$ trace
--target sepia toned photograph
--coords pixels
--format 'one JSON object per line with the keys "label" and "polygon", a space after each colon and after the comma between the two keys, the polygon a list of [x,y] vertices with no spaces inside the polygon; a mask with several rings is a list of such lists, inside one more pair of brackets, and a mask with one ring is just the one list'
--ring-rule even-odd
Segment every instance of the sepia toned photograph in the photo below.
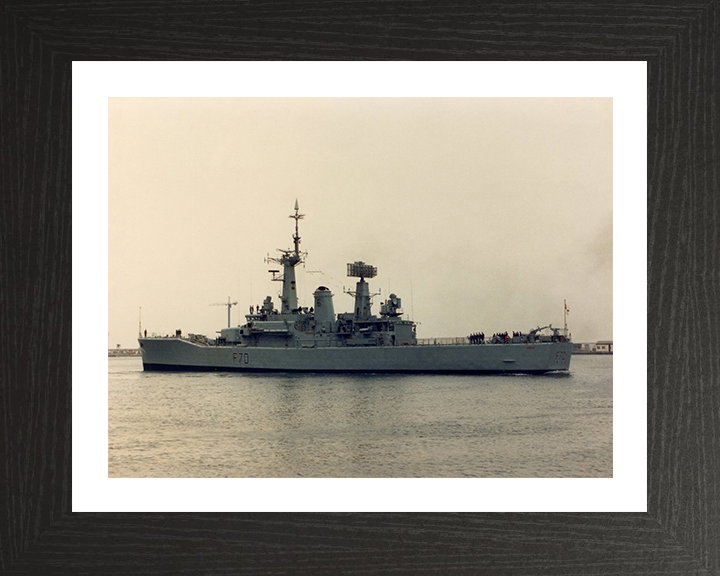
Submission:
{"label": "sepia toned photograph", "polygon": [[113,98],[108,99],[108,476],[112,478],[613,478],[613,98]]}

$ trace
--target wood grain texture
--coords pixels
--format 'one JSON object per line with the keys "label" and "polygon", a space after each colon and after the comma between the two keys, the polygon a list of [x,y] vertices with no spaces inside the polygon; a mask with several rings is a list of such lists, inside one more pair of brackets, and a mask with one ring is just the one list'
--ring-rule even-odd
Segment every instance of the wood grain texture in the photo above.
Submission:
{"label": "wood grain texture", "polygon": [[[0,572],[10,574],[271,574],[483,573],[523,575],[616,574],[708,575],[720,573],[720,360],[716,345],[720,332],[720,246],[718,242],[720,110],[718,103],[719,2],[653,2],[433,3],[426,1],[368,3],[359,1],[287,2],[158,0],[118,2],[100,1],[55,3],[7,1],[0,5],[0,323]],[[71,514],[71,60],[349,59],[648,60],[648,514]]]}

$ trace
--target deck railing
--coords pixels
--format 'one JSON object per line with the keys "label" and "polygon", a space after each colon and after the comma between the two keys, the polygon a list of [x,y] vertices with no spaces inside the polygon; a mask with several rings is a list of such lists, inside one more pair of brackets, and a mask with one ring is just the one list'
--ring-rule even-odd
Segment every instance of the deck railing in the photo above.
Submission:
{"label": "deck railing", "polygon": [[443,338],[417,338],[417,346],[449,345],[469,345],[470,343],[467,337],[447,337]]}

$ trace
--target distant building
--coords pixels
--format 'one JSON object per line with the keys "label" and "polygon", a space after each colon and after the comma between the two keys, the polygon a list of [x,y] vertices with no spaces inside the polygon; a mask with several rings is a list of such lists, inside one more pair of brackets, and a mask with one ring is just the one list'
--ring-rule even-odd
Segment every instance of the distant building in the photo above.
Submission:
{"label": "distant building", "polygon": [[613,352],[612,345],[613,347],[613,341],[598,341],[595,346],[596,346],[596,351],[600,353],[607,353],[612,354]]}
{"label": "distant building", "polygon": [[572,354],[613,354],[613,341],[599,341],[595,343],[573,343],[573,347]]}
{"label": "distant building", "polygon": [[108,349],[108,357],[129,356],[137,356],[141,354],[139,348],[135,349],[121,349],[119,344],[116,349]]}

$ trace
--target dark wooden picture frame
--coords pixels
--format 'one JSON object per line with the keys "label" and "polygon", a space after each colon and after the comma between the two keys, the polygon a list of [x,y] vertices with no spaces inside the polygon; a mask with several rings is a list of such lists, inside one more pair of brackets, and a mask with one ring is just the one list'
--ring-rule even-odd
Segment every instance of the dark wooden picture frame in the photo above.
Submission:
{"label": "dark wooden picture frame", "polygon": [[[0,329],[0,435],[2,442],[0,505],[0,572],[12,574],[57,574],[200,573],[204,574],[329,573],[660,574],[715,574],[720,572],[720,359],[713,345],[720,332],[718,213],[720,133],[718,113],[720,22],[717,1],[691,2],[486,4],[329,2],[325,3],[187,2],[40,4],[10,0],[0,6]],[[642,60],[648,62],[648,513],[288,514],[72,513],[71,366],[82,359],[72,341],[72,185],[71,109],[73,60],[260,60],[313,59],[562,60]]]}

